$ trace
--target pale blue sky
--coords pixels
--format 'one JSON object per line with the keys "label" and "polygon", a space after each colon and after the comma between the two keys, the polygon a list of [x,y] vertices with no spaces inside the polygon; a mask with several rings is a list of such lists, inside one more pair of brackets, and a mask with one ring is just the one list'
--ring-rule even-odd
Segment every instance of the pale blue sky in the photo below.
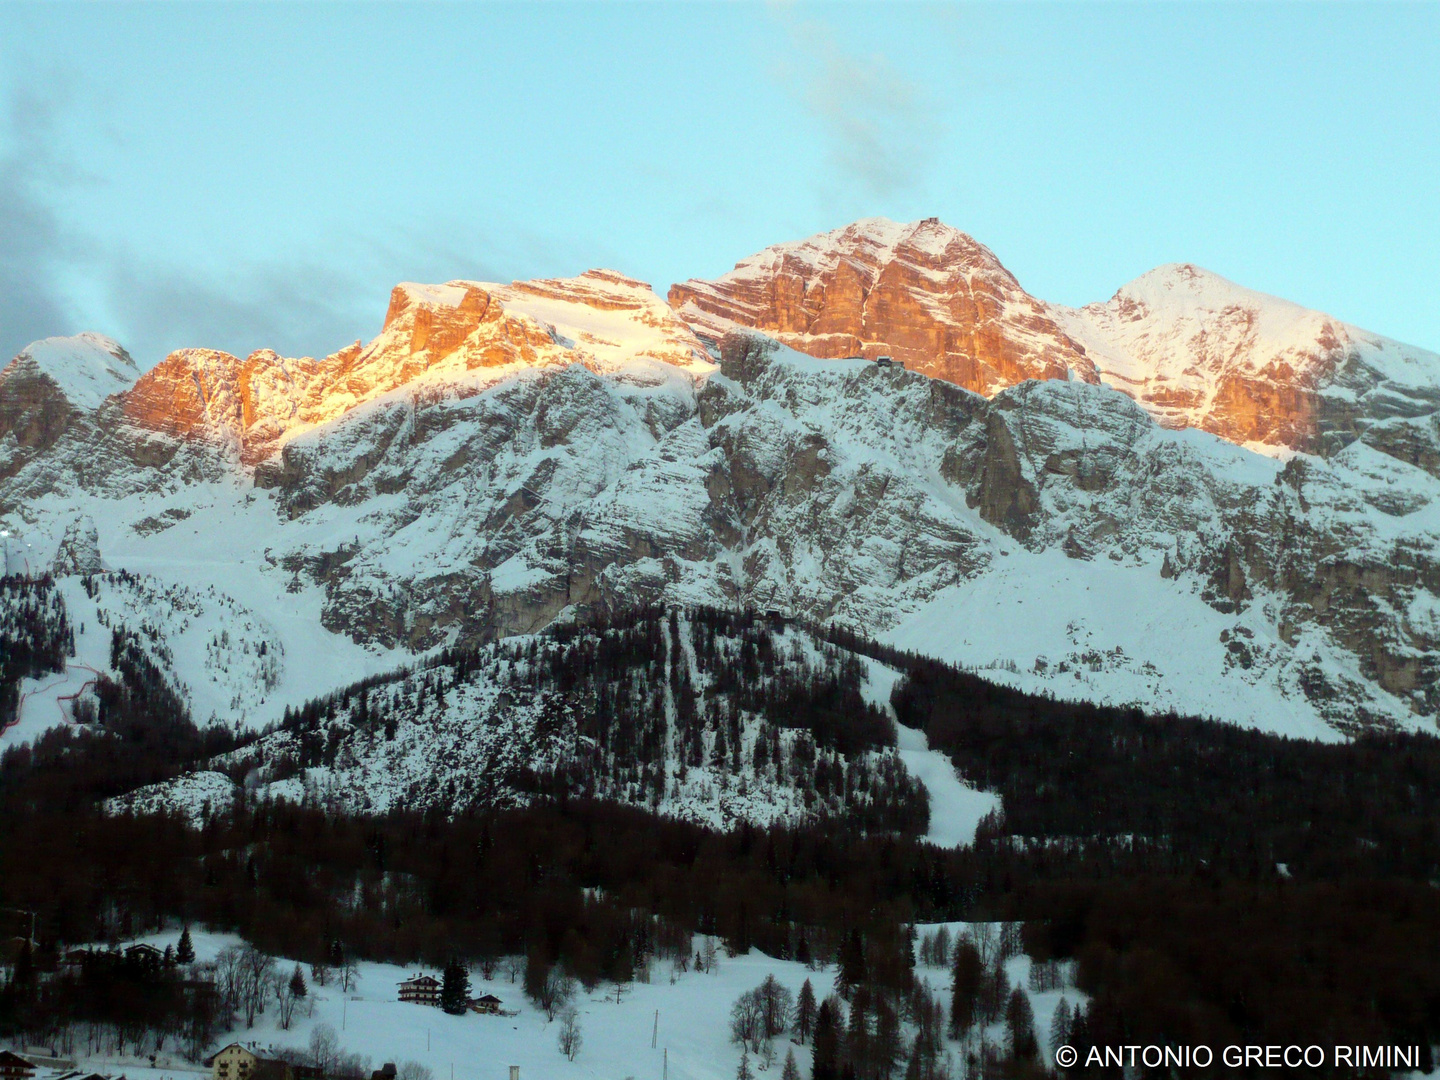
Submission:
{"label": "pale blue sky", "polygon": [[40,335],[96,329],[118,336],[146,367],[181,344],[319,354],[377,330],[395,281],[571,275],[604,264],[650,281],[661,294],[676,279],[719,274],[756,249],[875,214],[905,220],[936,215],[987,243],[1033,294],[1072,305],[1100,299],[1158,263],[1187,261],[1401,339],[1440,350],[1440,5],[1241,4],[746,5],[742,4],[90,5],[0,5],[0,355]]}

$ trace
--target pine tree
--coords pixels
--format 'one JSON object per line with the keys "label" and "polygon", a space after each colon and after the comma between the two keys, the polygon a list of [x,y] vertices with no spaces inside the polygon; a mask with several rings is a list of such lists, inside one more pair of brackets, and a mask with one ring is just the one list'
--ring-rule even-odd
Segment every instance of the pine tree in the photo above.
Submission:
{"label": "pine tree", "polygon": [[844,1057],[847,1063],[853,1063],[862,1068],[867,1068],[872,1063],[873,1049],[869,1018],[872,1003],[869,988],[862,985],[855,990],[844,1041]]}
{"label": "pine tree", "polygon": [[922,1040],[917,1036],[913,1043],[903,1080],[923,1080],[924,1074],[924,1069]]}
{"label": "pine tree", "polygon": [[177,962],[183,964],[193,963],[195,959],[195,952],[189,929],[185,926],[176,948],[175,957]]}
{"label": "pine tree", "polygon": [[31,945],[29,939],[25,937],[22,941],[11,975],[11,985],[19,987],[28,987],[34,977],[34,965]]}
{"label": "pine tree", "polygon": [[736,1074],[736,1080],[754,1080],[754,1075],[749,1063],[748,1050],[742,1049],[742,1054]]}
{"label": "pine tree", "polygon": [[1052,1017],[1049,1032],[1049,1046],[1052,1056],[1059,1047],[1070,1043],[1072,1032],[1072,1016],[1071,1007],[1063,995]]}
{"label": "pine tree", "polygon": [[808,940],[803,929],[800,932],[795,952],[795,959],[799,962],[804,964],[808,967],[811,964],[812,956]]}
{"label": "pine tree", "polygon": [[814,1037],[812,1080],[838,1080],[839,1070],[839,1052],[840,1034],[837,1020],[831,1001],[827,999],[821,1003],[816,1014]]}
{"label": "pine tree", "polygon": [[457,959],[450,962],[444,970],[440,998],[441,1007],[447,1014],[460,1015],[468,1009],[470,985],[468,972],[464,964]]}
{"label": "pine tree", "polygon": [[799,1042],[803,1045],[807,1040],[814,1029],[816,1018],[816,1001],[811,980],[807,978],[802,985],[796,1008],[794,1029]]}
{"label": "pine tree", "polygon": [[786,1058],[782,1069],[781,1080],[800,1080],[800,1075],[793,1049],[788,1049]]}
{"label": "pine tree", "polygon": [[1034,1057],[1038,1049],[1034,1031],[1034,1015],[1028,996],[1023,989],[1016,987],[1010,995],[1005,1007],[1005,1018],[1007,1033],[1007,1046],[1011,1056],[1017,1059],[1029,1059]]}
{"label": "pine tree", "polygon": [[291,992],[295,998],[303,998],[307,996],[308,989],[300,965],[297,963],[294,967],[292,974],[289,981],[289,987]]}
{"label": "pine tree", "polygon": [[863,939],[858,928],[853,928],[841,949],[839,969],[836,981],[836,988],[842,997],[849,998],[860,985],[867,981],[866,963]]}
{"label": "pine tree", "polygon": [[950,1032],[952,1038],[960,1038],[966,1035],[976,1020],[976,1008],[984,973],[984,967],[979,952],[970,940],[962,938],[955,946],[952,973],[952,994]]}

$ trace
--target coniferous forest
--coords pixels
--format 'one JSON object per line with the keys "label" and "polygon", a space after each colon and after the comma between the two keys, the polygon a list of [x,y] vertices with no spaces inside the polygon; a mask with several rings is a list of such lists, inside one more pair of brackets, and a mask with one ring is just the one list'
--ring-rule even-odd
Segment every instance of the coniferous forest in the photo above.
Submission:
{"label": "coniferous forest", "polygon": [[[37,947],[0,993],[0,1038],[48,1030],[80,1018],[156,1026],[214,1023],[216,999],[163,975],[98,960],[58,981],[38,979],[78,943],[114,941],[180,921],[236,931],[261,950],[325,964],[336,955],[436,965],[524,954],[537,994],[554,970],[587,984],[626,979],[643,957],[685,955],[695,932],[717,936],[728,948],[838,965],[844,1000],[811,1003],[817,1078],[933,1076],[935,1038],[917,1039],[910,1060],[874,1041],[900,1017],[927,1033],[1026,1008],[985,981],[986,960],[956,948],[953,994],[942,1011],[919,989],[912,963],[913,923],[960,919],[1015,924],[1015,941],[1038,962],[1070,960],[1091,1004],[1070,1033],[1071,1042],[1186,1044],[1343,1042],[1421,1044],[1440,1040],[1440,741],[1422,735],[1376,735],[1333,746],[1286,740],[1202,720],[1061,702],[1000,687],[957,669],[890,650],[852,635],[811,628],[834,647],[902,670],[891,700],[900,722],[923,729],[972,784],[1000,793],[1005,811],[984,823],[973,846],[945,851],[920,841],[924,819],[816,816],[788,824],[719,830],[614,799],[563,770],[533,780],[525,798],[365,814],[243,797],[193,823],[175,814],[104,813],[102,801],[220,757],[239,762],[266,736],[198,728],[138,645],[119,628],[94,722],[53,731],[0,759],[0,907],[35,913]],[[752,615],[700,612],[690,618],[738,647],[716,686],[820,747],[851,754],[894,743],[886,718],[854,694],[854,680],[759,679],[776,627]],[[641,709],[622,704],[613,687],[640,684],[633,656],[664,649],[665,612],[618,619],[605,647],[564,651],[577,629],[550,635],[543,681],[570,689],[583,734],[608,752],[605,768],[642,771],[656,745]],[[17,671],[42,670],[67,633],[38,582],[5,585],[33,591],[32,614],[8,628]],[[303,708],[278,729],[322,756],[336,701]],[[1025,1076],[1044,1070],[1021,1039],[996,1073]],[[435,662],[449,680],[495,655],[450,653]],[[764,1029],[764,992],[745,1005],[743,1040]],[[691,730],[715,732],[695,706]]]}

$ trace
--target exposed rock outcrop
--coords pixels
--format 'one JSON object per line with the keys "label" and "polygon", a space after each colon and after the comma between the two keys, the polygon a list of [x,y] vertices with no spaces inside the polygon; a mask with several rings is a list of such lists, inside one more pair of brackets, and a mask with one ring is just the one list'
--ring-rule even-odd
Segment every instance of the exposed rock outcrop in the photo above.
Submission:
{"label": "exposed rock outcrop", "polygon": [[56,552],[51,569],[54,576],[87,575],[102,572],[104,567],[100,551],[98,530],[94,521],[88,515],[77,515],[66,528]]}
{"label": "exposed rock outcrop", "polygon": [[988,248],[934,218],[904,226],[882,219],[869,219],[798,243],[777,245],[738,263],[735,269],[712,282],[692,280],[671,287],[669,301],[697,330],[716,339],[735,327],[756,328],[802,352],[823,358],[893,356],[912,369],[986,395],[1028,379],[1098,379],[1085,350],[1057,324],[1045,304],[1026,293]]}
{"label": "exposed rock outcrop", "polygon": [[1187,264],[1160,267],[1121,288],[1110,301],[1073,311],[1055,308],[1059,322],[1086,347],[1105,381],[1139,400],[1162,424],[1172,427],[1198,427],[1237,443],[1257,443],[1318,453],[1335,453],[1374,425],[1395,418],[1433,417],[1440,404],[1440,355],[1383,338],[1321,313],[1237,285],[1200,268]]}

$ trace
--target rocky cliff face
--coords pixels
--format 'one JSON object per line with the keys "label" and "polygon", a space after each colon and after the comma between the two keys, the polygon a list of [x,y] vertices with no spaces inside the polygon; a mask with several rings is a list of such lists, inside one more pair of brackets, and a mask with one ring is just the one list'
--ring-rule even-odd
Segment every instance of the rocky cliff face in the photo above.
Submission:
{"label": "rocky cliff face", "polygon": [[[1047,693],[1195,712],[1311,736],[1376,724],[1432,724],[1440,713],[1440,480],[1425,355],[1335,329],[1344,357],[1330,367],[1260,345],[1277,339],[1265,317],[1212,319],[1203,304],[1148,297],[1053,316],[1028,338],[1015,312],[1036,309],[1009,293],[984,378],[1007,381],[1004,350],[1055,372],[977,394],[951,380],[856,359],[814,358],[752,331],[715,338],[712,349],[645,285],[607,271],[559,281],[396,287],[381,334],[323,360],[179,352],[127,388],[79,408],[18,359],[0,379],[8,470],[0,474],[0,521],[49,557],[79,512],[91,516],[108,563],[183,584],[187,595],[240,597],[255,648],[307,660],[278,681],[263,707],[279,709],[316,689],[306,671],[334,671],[332,686],[426,648],[532,632],[559,618],[650,603],[749,606],[835,620]],[[1313,379],[1314,425],[1272,428],[1266,438],[1314,439],[1324,454],[1257,454],[1197,428],[1240,424],[1238,408],[1165,406],[1159,382],[1120,391],[1091,380],[1118,377],[1121,349],[1166,356],[1183,384],[1196,349],[1223,370],[1304,371]],[[940,226],[856,227],[839,239],[870,261],[862,314],[908,276],[958,289],[960,259],[999,290],[990,253]],[[784,274],[685,297],[680,311],[707,337],[732,323],[701,308]],[[845,279],[851,256],[783,252],[772,260]],[[812,321],[796,341],[824,345],[832,323]],[[31,445],[40,414],[65,420]],[[1341,403],[1352,420],[1326,427]]]}
{"label": "rocky cliff face", "polygon": [[1359,438],[1433,472],[1440,450],[1434,434],[1440,397],[1440,356],[1353,327],[1321,313],[1247,289],[1189,264],[1162,267],[1121,288],[1110,301],[1075,310],[1045,303],[1027,294],[987,248],[933,219],[907,225],[875,218],[753,255],[713,282],[693,280],[671,287],[670,302],[698,332],[716,338],[736,327],[758,330],[817,358],[893,355],[914,369],[988,396],[1028,379],[1103,382],[1133,397],[1164,427],[1200,427],[1230,441],[1329,455]]}
{"label": "rocky cliff face", "polygon": [[0,373],[0,478],[12,477],[29,462],[49,450],[75,425],[87,426],[96,409],[111,395],[128,389],[140,373],[136,363],[117,343],[100,335],[87,333],[71,338],[54,338],[39,340],[17,355]]}
{"label": "rocky cliff face", "polygon": [[717,339],[734,327],[756,328],[800,351],[824,358],[891,355],[912,369],[986,395],[1028,379],[1096,380],[1096,370],[1081,346],[1058,325],[1044,304],[1027,294],[988,248],[933,218],[904,226],[882,219],[869,219],[798,243],[778,245],[746,259],[714,282],[693,280],[671,287],[668,300],[697,330]]}
{"label": "rocky cliff face", "polygon": [[380,335],[366,346],[357,343],[321,360],[283,358],[265,349],[243,360],[211,350],[187,349],[171,354],[124,396],[123,415],[138,427],[176,437],[232,444],[247,467],[272,457],[289,435],[331,421],[359,405],[399,389],[452,379],[477,369],[581,363],[600,371],[648,359],[684,367],[709,365],[702,345],[645,284],[608,271],[592,271],[576,279],[494,285],[457,281],[437,286],[406,283],[395,287]]}
{"label": "rocky cliff face", "polygon": [[1241,287],[1190,264],[1162,267],[1121,288],[1111,300],[1075,311],[1057,310],[1059,322],[1087,347],[1105,382],[1136,398],[1165,426],[1202,428],[1235,443],[1255,443],[1325,454],[1333,453],[1377,427],[1370,439],[1384,446],[1397,434],[1395,421],[1432,420],[1440,400],[1440,356],[1372,334],[1315,311]]}

